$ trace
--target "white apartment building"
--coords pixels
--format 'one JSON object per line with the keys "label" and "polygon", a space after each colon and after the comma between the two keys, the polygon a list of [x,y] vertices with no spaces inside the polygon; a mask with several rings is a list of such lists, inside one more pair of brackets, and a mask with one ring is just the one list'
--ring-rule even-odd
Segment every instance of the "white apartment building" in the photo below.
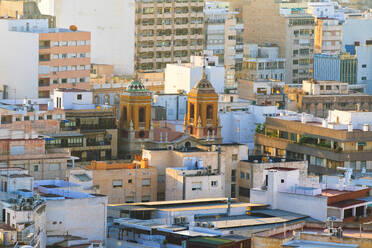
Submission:
{"label": "white apartment building", "polygon": [[249,149],[253,151],[254,145],[254,137],[256,129],[257,124],[263,124],[265,121],[267,116],[269,117],[276,116],[279,112],[276,106],[262,106],[250,105],[248,110],[236,110],[225,112],[219,112],[218,115],[220,119],[222,127],[221,131],[221,135],[223,139],[223,143],[234,143],[247,144]]}
{"label": "white apartment building", "polygon": [[7,97],[12,99],[17,98],[49,98],[53,90],[58,87],[65,87],[90,88],[90,57],[90,33],[71,29],[48,28],[48,19],[5,19],[0,19],[0,52],[2,55],[0,58],[0,80],[1,84],[6,85]]}
{"label": "white apartment building", "polygon": [[226,69],[226,88],[236,88],[235,81],[235,70],[241,68],[242,60],[243,45],[242,40],[243,24],[239,23],[235,17],[237,13],[230,11],[230,3],[226,2],[206,2],[205,9],[204,8],[206,27],[206,49],[212,51],[215,56],[218,56],[220,65],[225,65]]}
{"label": "white apartment building", "polygon": [[285,81],[285,58],[279,58],[279,47],[274,46],[260,47],[256,44],[244,44],[244,54],[242,70],[239,74],[239,78],[244,79],[250,80],[271,79]]}
{"label": "white apartment building", "polygon": [[[107,197],[102,195],[98,195],[81,192],[75,190],[79,189],[79,185],[61,180],[39,180],[34,182],[34,188],[45,202],[47,238],[47,245],[52,246],[63,241],[68,246],[80,244],[80,245],[87,244],[100,248],[104,246],[106,240],[107,216]],[[67,233],[75,238],[70,240],[66,233]]]}
{"label": "white apartment building", "polygon": [[183,167],[170,168],[166,168],[166,189],[165,196],[167,201],[174,200],[187,200],[205,198],[213,198],[224,197],[225,195],[224,183],[225,183],[224,177],[218,169],[213,169],[207,166],[204,166],[203,161],[195,157],[184,158],[184,163]]}
{"label": "white apartment building", "polygon": [[[203,57],[197,56],[191,56],[191,63],[187,63],[167,64],[165,71],[164,93],[168,94],[172,94],[182,92],[188,93],[202,77],[203,69]],[[208,61],[205,69],[206,73],[208,79],[212,84],[217,93],[221,93],[224,92],[225,84],[225,69],[223,65],[217,65],[217,57],[213,56],[207,56]]]}
{"label": "white apartment building", "polygon": [[283,167],[274,167],[263,170],[263,181],[262,186],[254,188],[250,190],[250,203],[269,204],[272,209],[278,209],[306,215],[323,222],[330,217],[333,217],[342,222],[345,218],[358,216],[365,217],[367,207],[371,200],[367,197],[371,189],[364,187],[353,186],[347,183],[334,185],[335,184],[308,184],[301,182],[298,169]]}

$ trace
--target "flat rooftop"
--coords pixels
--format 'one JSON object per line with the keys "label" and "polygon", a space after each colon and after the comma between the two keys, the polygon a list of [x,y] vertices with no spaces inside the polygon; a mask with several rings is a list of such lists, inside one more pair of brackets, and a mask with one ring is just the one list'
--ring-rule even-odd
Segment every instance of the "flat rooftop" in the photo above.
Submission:
{"label": "flat rooftop", "polygon": [[40,34],[43,33],[72,33],[85,32],[83,31],[78,31],[80,30],[73,31],[69,29],[63,28],[49,28],[45,29],[31,29],[27,31],[28,30],[18,30],[14,32],[16,32],[36,33]]}
{"label": "flat rooftop", "polygon": [[274,163],[291,162],[299,162],[300,160],[291,159],[287,158],[277,157],[262,155],[249,155],[248,159],[247,160],[243,160],[241,161],[252,163]]}

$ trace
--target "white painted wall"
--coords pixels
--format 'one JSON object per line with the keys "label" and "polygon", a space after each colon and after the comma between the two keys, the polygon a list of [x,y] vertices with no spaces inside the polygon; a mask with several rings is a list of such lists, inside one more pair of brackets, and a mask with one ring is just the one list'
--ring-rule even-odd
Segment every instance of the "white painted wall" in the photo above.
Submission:
{"label": "white painted wall", "polygon": [[76,25],[79,30],[91,31],[91,62],[99,64],[110,64],[114,65],[114,70],[116,74],[133,74],[134,70],[135,30],[135,5],[134,0],[78,0],[40,0],[38,5],[42,13],[56,16],[56,21],[57,27],[67,28],[71,25]]}
{"label": "white painted wall", "polygon": [[[106,238],[107,198],[108,197],[95,197],[93,198],[74,199],[56,200],[49,200],[46,204],[46,222],[48,235],[52,236],[55,235],[65,235],[68,230],[69,235],[78,236],[91,240],[100,240],[104,241]],[[55,224],[52,222],[58,222]]]}
{"label": "white painted wall", "polygon": [[343,45],[342,49],[344,50],[345,49],[344,45],[353,45],[355,41],[359,41],[360,45],[364,45],[366,40],[371,40],[372,38],[372,19],[364,18],[349,18],[351,19],[346,19],[345,23],[342,26],[342,45]]}
{"label": "white painted wall", "polygon": [[184,120],[184,117],[186,113],[187,107],[187,96],[185,95],[171,94],[157,94],[159,95],[154,95],[154,105],[157,106],[161,106],[166,108],[167,114],[166,112],[167,118],[167,120]]}
{"label": "white painted wall", "polygon": [[[201,78],[203,69],[199,66],[195,67],[176,64],[167,64],[167,66],[165,69],[165,87],[164,92],[167,94],[171,94],[178,93],[178,90],[184,90],[187,94]],[[207,77],[212,84],[218,94],[224,92],[225,74],[225,70],[223,66],[206,66],[206,73]]]}
{"label": "white painted wall", "polygon": [[[61,109],[80,109],[92,105],[93,99],[93,93],[91,92],[87,92],[83,91],[79,92],[67,92],[56,90],[54,91],[53,100],[54,106],[57,107],[57,99],[60,98],[62,99],[62,104]],[[81,95],[81,99],[78,99],[78,95]]]}
{"label": "white painted wall", "polygon": [[[367,83],[367,81],[371,82],[372,78],[372,45],[365,45],[357,47],[356,48],[356,53],[358,61],[357,70],[357,82],[360,83]],[[371,30],[372,28],[372,24],[370,28]],[[367,65],[364,68],[363,65]],[[372,37],[371,35],[371,39],[372,41]]]}
{"label": "white painted wall", "polygon": [[12,99],[19,98],[17,99],[30,98],[38,98],[38,75],[39,67],[38,69],[39,51],[39,41],[38,34],[34,33],[18,32],[14,32],[8,31],[8,20],[0,20],[0,78],[0,84],[8,86],[9,98]]}

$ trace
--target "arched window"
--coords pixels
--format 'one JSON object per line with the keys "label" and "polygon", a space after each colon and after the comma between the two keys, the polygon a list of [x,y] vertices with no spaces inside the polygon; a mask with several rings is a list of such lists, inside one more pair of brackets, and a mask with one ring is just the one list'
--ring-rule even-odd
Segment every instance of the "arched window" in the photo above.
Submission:
{"label": "arched window", "polygon": [[126,121],[127,119],[127,108],[128,107],[124,106],[123,111],[123,120]]}
{"label": "arched window", "polygon": [[190,148],[191,147],[191,143],[188,141],[187,142],[186,141],[184,145],[186,148]]}
{"label": "arched window", "polygon": [[145,122],[145,108],[144,107],[140,107],[139,110],[139,122]]}
{"label": "arched window", "polygon": [[190,118],[194,118],[195,110],[194,104],[192,103],[190,103]]}
{"label": "arched window", "polygon": [[110,103],[110,99],[109,95],[105,95],[104,98],[104,103],[105,105],[109,105]]}
{"label": "arched window", "polygon": [[114,104],[119,104],[119,95],[115,95],[114,98]]}
{"label": "arched window", "polygon": [[213,106],[212,105],[208,105],[207,108],[207,119],[213,119]]}

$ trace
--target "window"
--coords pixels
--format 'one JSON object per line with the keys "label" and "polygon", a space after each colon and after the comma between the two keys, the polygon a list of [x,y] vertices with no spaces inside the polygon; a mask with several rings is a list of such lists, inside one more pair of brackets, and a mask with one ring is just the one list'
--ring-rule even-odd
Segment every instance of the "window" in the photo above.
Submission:
{"label": "window", "polygon": [[193,182],[192,185],[192,191],[195,191],[200,190],[201,192],[202,188],[202,183],[200,182]]}
{"label": "window", "polygon": [[112,182],[113,188],[117,188],[122,187],[122,180],[113,180]]}
{"label": "window", "polygon": [[367,77],[362,77],[361,80],[367,80]]}
{"label": "window", "polygon": [[24,121],[26,121],[30,120],[30,117],[28,116],[24,116]]}
{"label": "window", "polygon": [[245,178],[245,173],[244,172],[240,172],[240,178],[243,179]]}
{"label": "window", "polygon": [[34,165],[34,172],[37,172],[39,168],[38,165]]}
{"label": "window", "polygon": [[132,183],[132,179],[128,179],[128,184],[131,184]]}
{"label": "window", "polygon": [[140,107],[139,112],[139,122],[145,122],[145,108],[144,107]]}
{"label": "window", "polygon": [[82,94],[77,94],[77,100],[82,100]]}
{"label": "window", "polygon": [[11,146],[10,149],[10,155],[23,155],[25,151],[25,147],[23,146]]}
{"label": "window", "polygon": [[49,164],[49,170],[54,171],[59,169],[59,165],[57,164]]}
{"label": "window", "polygon": [[238,155],[236,154],[232,154],[232,161],[237,161],[238,159]]}
{"label": "window", "polygon": [[44,117],[40,115],[39,117],[38,115],[38,120],[43,120],[44,118]]}
{"label": "window", "polygon": [[333,88],[330,86],[326,86],[326,90],[331,90]]}
{"label": "window", "polygon": [[248,173],[246,173],[246,180],[250,180],[250,174]]}
{"label": "window", "polygon": [[52,115],[47,115],[47,120],[51,120],[52,119]]}
{"label": "window", "polygon": [[318,157],[315,157],[315,165],[319,166],[323,166],[323,159]]}
{"label": "window", "polygon": [[356,161],[350,161],[350,165],[349,168],[352,168],[354,171],[356,168]]}
{"label": "window", "polygon": [[61,83],[67,83],[67,79],[65,78],[66,79],[61,79]]}
{"label": "window", "polygon": [[142,186],[150,186],[150,179],[142,179]]}
{"label": "window", "polygon": [[363,63],[362,68],[366,68],[367,66],[368,65],[364,64]]}
{"label": "window", "polygon": [[150,202],[150,196],[142,196],[142,202]]}
{"label": "window", "polygon": [[234,182],[236,181],[236,171],[237,170],[233,169],[231,171],[231,181]]}
{"label": "window", "polygon": [[211,186],[213,187],[217,187],[218,183],[217,181],[211,181]]}
{"label": "window", "polygon": [[284,179],[281,179],[281,183],[284,183]]}
{"label": "window", "polygon": [[250,197],[250,189],[248,188],[243,187],[239,187],[239,196],[248,197]]}

